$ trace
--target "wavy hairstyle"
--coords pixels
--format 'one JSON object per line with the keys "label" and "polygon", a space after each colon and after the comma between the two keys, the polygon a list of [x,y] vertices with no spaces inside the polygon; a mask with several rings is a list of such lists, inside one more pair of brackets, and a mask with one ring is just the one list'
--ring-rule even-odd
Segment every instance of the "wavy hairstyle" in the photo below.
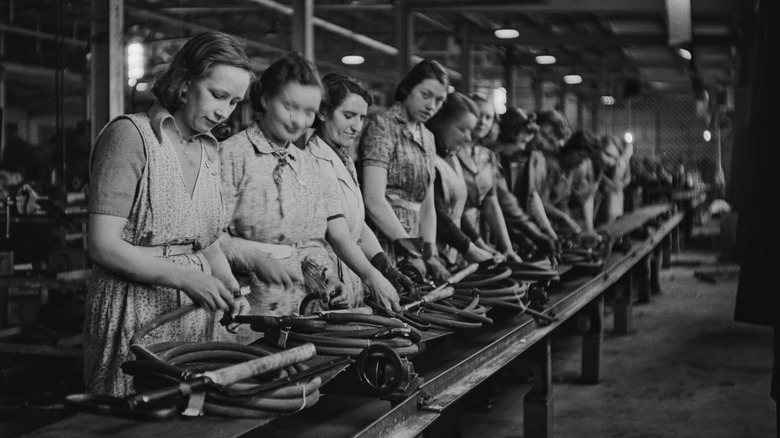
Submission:
{"label": "wavy hairstyle", "polygon": [[435,79],[445,86],[445,88],[449,86],[449,75],[441,64],[434,60],[425,59],[421,61],[412,68],[401,81],[396,88],[394,96],[395,101],[400,102],[404,101],[414,87],[426,79]]}
{"label": "wavy hairstyle", "polygon": [[152,89],[153,93],[166,109],[172,113],[180,109],[184,104],[183,88],[191,80],[205,77],[215,65],[227,65],[243,69],[250,73],[251,79],[254,80],[254,75],[251,64],[243,47],[235,38],[222,32],[210,31],[198,35],[187,41],[178,51],[165,72],[156,80]]}
{"label": "wavy hairstyle", "polygon": [[433,133],[436,140],[436,146],[437,152],[441,155],[446,155],[449,151],[446,145],[440,144],[441,133],[465,113],[470,113],[479,118],[479,109],[472,99],[458,92],[450,94],[440,110],[424,124]]}
{"label": "wavy hairstyle", "polygon": [[529,133],[537,133],[539,128],[536,122],[536,115],[533,113],[527,113],[523,110],[519,108],[509,107],[505,113],[499,118],[499,131],[498,140],[505,143],[515,143],[519,138],[520,134],[524,132]]}
{"label": "wavy hairstyle", "polygon": [[[366,86],[363,82],[349,76],[335,73],[329,73],[322,78],[322,84],[324,88],[324,92],[319,111],[321,116],[332,115],[336,108],[342,105],[346,99],[351,93],[359,96],[364,99],[368,106],[373,105],[373,98]],[[322,122],[319,118],[315,118],[313,126],[316,131],[321,131],[322,126]]]}
{"label": "wavy hairstyle", "polygon": [[308,60],[297,52],[292,52],[273,63],[264,71],[259,80],[253,82],[250,88],[250,99],[253,109],[260,112],[264,111],[261,100],[264,95],[268,98],[276,96],[287,83],[295,82],[303,86],[314,86],[319,87],[321,91],[323,87],[319,77],[319,73],[313,63]]}

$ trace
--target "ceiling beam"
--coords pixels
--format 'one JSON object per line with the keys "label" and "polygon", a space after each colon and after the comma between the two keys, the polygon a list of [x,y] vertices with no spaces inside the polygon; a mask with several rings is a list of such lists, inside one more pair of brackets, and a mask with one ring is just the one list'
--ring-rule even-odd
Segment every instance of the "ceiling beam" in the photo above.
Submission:
{"label": "ceiling beam", "polygon": [[[472,39],[472,43],[499,45],[526,45],[530,44],[547,45],[572,45],[576,46],[613,47],[631,45],[643,45],[647,46],[660,45],[665,46],[669,43],[665,34],[651,35],[611,35],[605,34],[599,35],[577,34],[553,34],[531,33],[521,33],[519,37],[511,40],[503,40],[490,35],[475,35]],[[738,38],[734,36],[711,36],[694,36],[693,42],[697,45],[707,45],[719,46],[737,43]]]}
{"label": "ceiling beam", "polygon": [[[503,1],[434,2],[435,1],[410,1],[409,6],[413,11],[426,12],[480,12],[484,13],[503,12],[560,14],[574,14],[578,13],[597,14],[610,14],[614,13],[635,15],[658,14],[665,14],[665,0],[549,0],[542,2],[519,2],[515,0]],[[752,6],[752,2],[739,0],[692,0],[692,12],[710,13],[721,12],[741,12],[749,10]]]}

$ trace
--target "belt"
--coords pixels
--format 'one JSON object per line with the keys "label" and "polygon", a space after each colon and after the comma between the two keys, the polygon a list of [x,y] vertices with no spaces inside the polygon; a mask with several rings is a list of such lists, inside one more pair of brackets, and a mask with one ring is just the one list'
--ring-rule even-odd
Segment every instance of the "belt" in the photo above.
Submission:
{"label": "belt", "polygon": [[154,257],[168,258],[169,257],[178,255],[189,254],[196,252],[192,244],[181,244],[177,245],[144,246],[136,246],[145,253]]}
{"label": "belt", "polygon": [[278,260],[283,259],[291,258],[294,252],[294,247],[290,245],[284,245],[274,244],[262,242],[255,242],[255,244],[260,251],[267,253],[270,258]]}
{"label": "belt", "polygon": [[421,211],[421,203],[412,201],[405,200],[398,195],[394,193],[386,193],[386,197],[391,206],[398,207],[417,212]]}

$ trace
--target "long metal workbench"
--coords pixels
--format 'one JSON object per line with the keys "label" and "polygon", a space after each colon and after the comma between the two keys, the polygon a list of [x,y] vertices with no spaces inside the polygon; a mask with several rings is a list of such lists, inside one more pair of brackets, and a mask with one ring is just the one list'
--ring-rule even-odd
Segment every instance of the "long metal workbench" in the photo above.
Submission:
{"label": "long metal workbench", "polygon": [[[180,419],[162,423],[151,423],[81,414],[36,431],[31,437],[148,436],[189,437],[193,436],[226,437],[412,437],[425,430],[463,396],[508,363],[522,354],[534,362],[534,385],[524,400],[524,436],[530,438],[551,436],[553,401],[550,352],[550,333],[572,316],[582,311],[591,318],[590,331],[583,336],[582,381],[595,383],[601,379],[600,359],[603,334],[604,292],[611,288],[615,289],[615,333],[626,334],[633,332],[631,284],[637,282],[640,300],[649,300],[650,291],[657,287],[659,266],[669,263],[673,239],[684,214],[673,212],[670,205],[643,207],[604,229],[615,238],[629,239],[622,247],[626,252],[613,251],[603,271],[596,274],[569,273],[548,289],[550,304],[546,311],[559,317],[556,322],[545,325],[528,316],[520,315],[470,333],[455,334],[431,342],[424,353],[413,359],[415,369],[425,381],[418,390],[397,404],[365,396],[327,394],[313,407],[290,416],[278,418],[271,422],[214,418]],[[629,238],[629,234],[653,223],[641,239]]]}

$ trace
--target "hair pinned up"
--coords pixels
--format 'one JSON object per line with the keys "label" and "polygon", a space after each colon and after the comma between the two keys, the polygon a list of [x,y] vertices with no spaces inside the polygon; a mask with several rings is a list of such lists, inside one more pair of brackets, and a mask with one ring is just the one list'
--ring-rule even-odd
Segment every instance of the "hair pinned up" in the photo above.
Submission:
{"label": "hair pinned up", "polygon": [[417,64],[411,69],[397,86],[394,97],[395,101],[401,102],[404,101],[414,87],[420,83],[427,79],[434,79],[438,81],[446,87],[449,86],[449,77],[446,71],[442,65],[436,61],[425,59]]}
{"label": "hair pinned up", "polygon": [[261,101],[262,96],[272,97],[278,94],[287,83],[294,82],[304,86],[316,86],[322,89],[322,84],[319,78],[319,74],[316,68],[312,63],[297,52],[292,52],[275,62],[264,71],[259,80],[253,82],[250,88],[250,99],[253,109],[260,112],[264,111]]}

